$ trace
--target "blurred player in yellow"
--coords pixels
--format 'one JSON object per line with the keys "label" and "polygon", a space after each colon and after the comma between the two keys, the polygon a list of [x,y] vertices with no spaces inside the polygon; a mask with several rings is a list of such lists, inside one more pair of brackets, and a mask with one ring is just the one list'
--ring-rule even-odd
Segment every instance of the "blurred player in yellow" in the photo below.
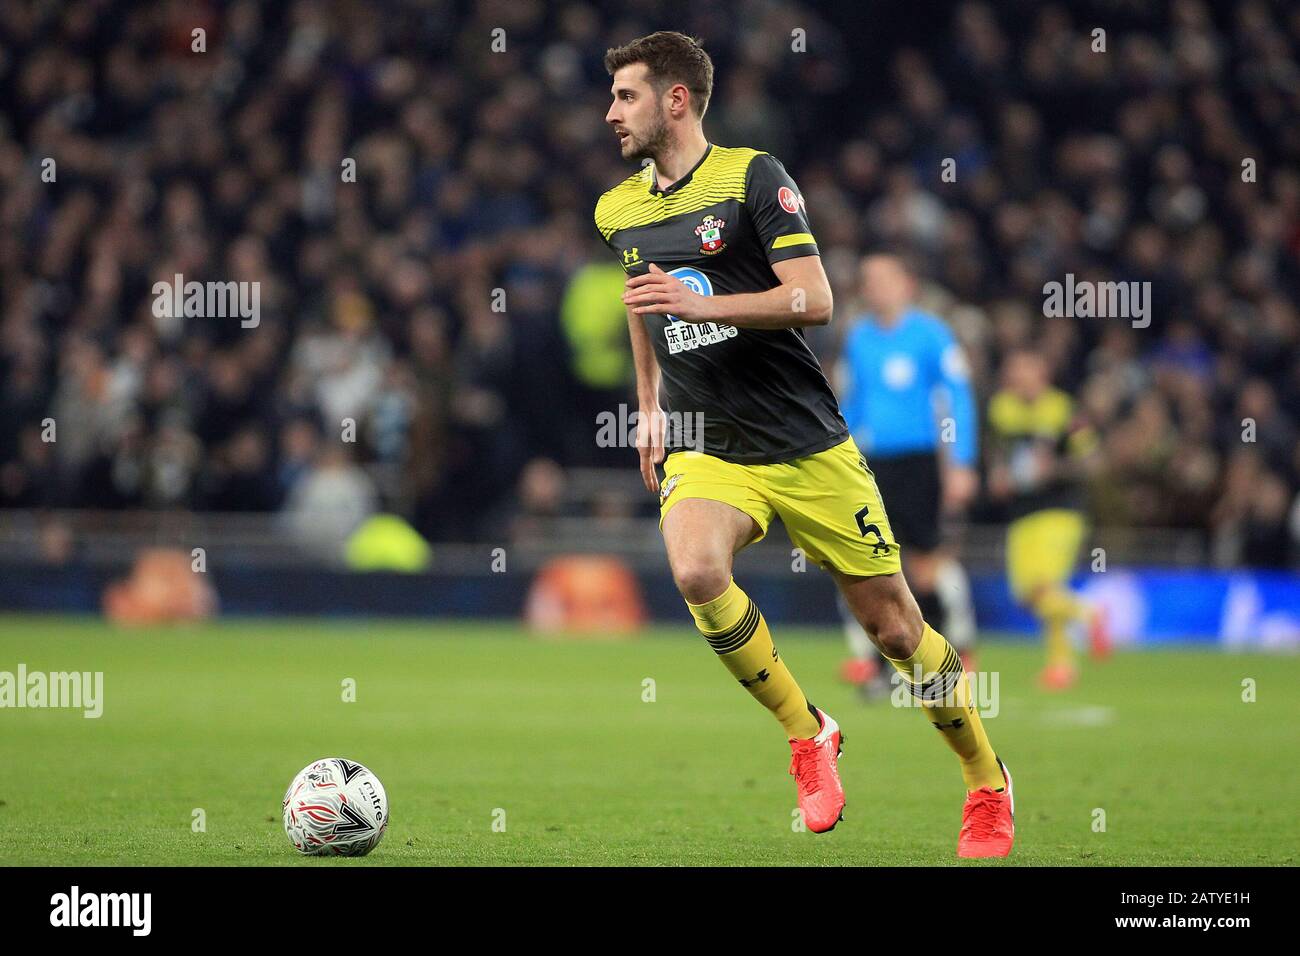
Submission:
{"label": "blurred player in yellow", "polygon": [[1088,531],[1083,505],[1083,478],[1097,446],[1096,434],[1077,416],[1071,396],[1052,386],[1046,360],[1030,350],[1009,352],[1002,367],[1002,387],[989,399],[987,436],[990,453],[988,484],[991,497],[1006,504],[1010,520],[1006,543],[1008,580],[1013,596],[1037,617],[1044,635],[1048,662],[1039,679],[1043,687],[1057,691],[1073,685],[1079,676],[1070,629],[1088,625],[1093,655],[1101,657],[1110,651],[1103,613],[1082,600],[1068,586]]}

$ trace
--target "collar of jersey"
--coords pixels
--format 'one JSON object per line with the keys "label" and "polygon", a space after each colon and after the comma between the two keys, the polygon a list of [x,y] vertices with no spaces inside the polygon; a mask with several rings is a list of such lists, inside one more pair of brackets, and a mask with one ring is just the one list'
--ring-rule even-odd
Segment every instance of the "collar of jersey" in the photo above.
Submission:
{"label": "collar of jersey", "polygon": [[684,175],[665,189],[660,189],[657,184],[657,175],[653,171],[650,178],[650,194],[655,195],[669,195],[677,191],[690,182],[694,174],[703,164],[711,154],[713,148],[711,143],[706,146],[705,152],[697,163]]}

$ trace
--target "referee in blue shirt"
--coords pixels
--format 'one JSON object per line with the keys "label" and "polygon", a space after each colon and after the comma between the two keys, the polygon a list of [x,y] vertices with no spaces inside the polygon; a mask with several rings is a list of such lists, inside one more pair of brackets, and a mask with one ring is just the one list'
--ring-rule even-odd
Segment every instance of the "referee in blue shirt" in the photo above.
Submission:
{"label": "referee in blue shirt", "polygon": [[[940,514],[957,515],[966,509],[977,490],[978,415],[964,351],[942,320],[915,307],[916,281],[904,261],[895,254],[871,254],[862,259],[861,292],[867,311],[853,320],[847,331],[837,373],[842,412],[877,481],[896,538],[902,546],[905,573],[925,619],[941,623],[941,630],[966,659],[974,637],[974,619],[965,572],[942,546]],[[845,664],[845,677],[873,692],[886,691],[889,668],[880,669],[875,649],[852,615],[841,607],[853,660]]]}

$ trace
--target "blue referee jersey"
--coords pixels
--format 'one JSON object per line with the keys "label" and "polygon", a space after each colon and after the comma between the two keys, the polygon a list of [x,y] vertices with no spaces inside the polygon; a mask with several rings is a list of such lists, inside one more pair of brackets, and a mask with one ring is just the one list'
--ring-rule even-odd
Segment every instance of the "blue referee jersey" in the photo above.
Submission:
{"label": "blue referee jersey", "polygon": [[967,362],[961,346],[940,318],[914,308],[907,310],[892,327],[885,327],[871,314],[859,315],[847,334],[840,362],[841,384],[841,410],[856,442],[866,455],[880,458],[935,451],[941,443],[943,418],[952,418],[949,449],[953,463],[974,467],[977,450],[977,418]]}

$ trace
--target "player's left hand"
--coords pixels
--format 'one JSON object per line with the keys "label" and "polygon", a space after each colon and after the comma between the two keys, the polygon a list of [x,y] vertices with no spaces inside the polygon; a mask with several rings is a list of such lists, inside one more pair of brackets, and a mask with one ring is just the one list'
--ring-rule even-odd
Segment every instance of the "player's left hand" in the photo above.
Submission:
{"label": "player's left hand", "polygon": [[709,308],[710,299],[691,290],[675,277],[666,273],[652,262],[647,273],[629,278],[626,282],[622,300],[635,315],[647,314],[670,315],[687,322],[702,322],[710,320]]}

